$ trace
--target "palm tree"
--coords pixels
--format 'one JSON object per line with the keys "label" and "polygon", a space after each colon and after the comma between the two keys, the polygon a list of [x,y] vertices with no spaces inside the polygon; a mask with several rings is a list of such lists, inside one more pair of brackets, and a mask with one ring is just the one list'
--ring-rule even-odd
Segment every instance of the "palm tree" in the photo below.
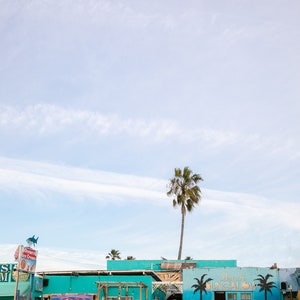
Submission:
{"label": "palm tree", "polygon": [[192,260],[194,259],[190,256],[186,256],[185,260]]}
{"label": "palm tree", "polygon": [[260,274],[259,273],[258,278],[254,279],[260,282],[256,285],[260,287],[260,288],[259,292],[264,291],[264,299],[267,300],[267,292],[269,292],[272,296],[272,288],[276,288],[275,282],[271,281],[272,282],[268,282],[268,280],[271,276],[272,277],[274,276],[270,274],[267,274],[264,278],[264,276]]}
{"label": "palm tree", "polygon": [[170,196],[174,196],[173,203],[173,207],[180,206],[182,218],[181,223],[181,231],[179,248],[178,255],[178,260],[182,259],[181,258],[183,241],[184,227],[184,223],[187,210],[188,212],[192,211],[196,204],[198,204],[201,199],[201,191],[198,185],[197,186],[198,182],[203,180],[199,174],[194,174],[188,167],[184,167],[183,171],[179,168],[175,168],[174,178],[170,179],[167,195]]}
{"label": "palm tree", "polygon": [[119,250],[113,249],[107,254],[106,259],[116,260],[117,259],[121,259]]}
{"label": "palm tree", "polygon": [[135,260],[136,258],[132,256],[127,256],[126,260]]}
{"label": "palm tree", "polygon": [[203,281],[205,276],[208,274],[203,274],[200,279],[196,278],[194,278],[197,282],[197,284],[192,285],[192,288],[196,288],[194,290],[194,294],[198,291],[200,291],[200,300],[202,300],[202,294],[204,291],[206,295],[207,293],[206,288],[206,284],[210,281],[214,279],[210,278],[209,278],[204,281]]}

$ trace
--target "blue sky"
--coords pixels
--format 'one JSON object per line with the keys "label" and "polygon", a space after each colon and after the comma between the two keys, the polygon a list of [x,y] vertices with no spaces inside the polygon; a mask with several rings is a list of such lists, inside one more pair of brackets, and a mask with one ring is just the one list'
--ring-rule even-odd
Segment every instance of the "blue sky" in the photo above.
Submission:
{"label": "blue sky", "polygon": [[276,261],[279,267],[300,266],[299,174],[300,166],[299,118],[300,104],[300,40],[299,1],[292,1],[141,1],[0,1],[0,188],[1,210],[0,261],[12,262],[15,247],[34,234],[39,237],[37,248],[39,252],[38,270],[79,269],[105,269],[105,255],[113,248],[120,250],[122,258],[132,255],[138,259],[176,258],[179,240],[180,210],[173,209],[171,199],[166,196],[166,187],[175,167],[188,166],[203,177],[201,205],[187,216],[183,255],[199,259],[237,259],[239,266],[270,266]]}

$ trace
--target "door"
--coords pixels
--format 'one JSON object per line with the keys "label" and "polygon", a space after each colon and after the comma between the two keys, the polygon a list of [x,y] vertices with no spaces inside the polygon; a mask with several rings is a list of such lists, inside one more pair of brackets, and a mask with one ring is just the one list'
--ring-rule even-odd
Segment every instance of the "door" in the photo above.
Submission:
{"label": "door", "polygon": [[214,299],[217,300],[226,300],[225,296],[225,292],[221,291],[216,291],[218,292],[214,292]]}

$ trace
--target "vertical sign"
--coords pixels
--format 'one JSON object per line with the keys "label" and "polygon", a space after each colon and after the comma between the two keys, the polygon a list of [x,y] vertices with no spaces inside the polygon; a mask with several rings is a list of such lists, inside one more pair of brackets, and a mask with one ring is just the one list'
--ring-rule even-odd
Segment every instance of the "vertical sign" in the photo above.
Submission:
{"label": "vertical sign", "polygon": [[35,250],[29,247],[22,247],[21,250],[21,255],[19,263],[19,269],[20,271],[24,271],[30,273],[34,273],[35,271],[36,266],[37,250]]}
{"label": "vertical sign", "polygon": [[[32,277],[35,271],[36,265],[37,251],[29,247],[24,247],[23,245],[19,245],[16,251],[15,252],[14,256],[17,261],[16,279],[16,283],[14,296],[14,300],[18,300],[19,299],[19,295],[18,286],[20,273],[24,273],[32,274]],[[31,300],[31,295],[30,298]]]}
{"label": "vertical sign", "polygon": [[16,251],[15,256],[15,257],[17,260],[17,266],[18,270],[24,272],[33,273],[35,272],[37,255],[37,250],[35,250],[29,247],[25,247],[22,245],[20,245]]}

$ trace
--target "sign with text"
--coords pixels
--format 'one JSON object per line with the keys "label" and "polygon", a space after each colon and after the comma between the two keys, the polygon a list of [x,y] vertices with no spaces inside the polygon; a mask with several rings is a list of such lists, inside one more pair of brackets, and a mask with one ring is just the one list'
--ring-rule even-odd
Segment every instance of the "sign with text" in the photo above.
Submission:
{"label": "sign with text", "polygon": [[37,254],[37,250],[35,250],[29,247],[25,247],[22,245],[20,245],[16,251],[15,256],[15,257],[18,261],[18,267],[19,271],[31,273],[35,273]]}
{"label": "sign with text", "polygon": [[[16,264],[6,263],[4,264],[0,264],[0,283],[15,282],[16,280],[17,272],[16,268]],[[22,282],[29,281],[29,279],[30,277],[28,272],[22,273],[24,272],[19,272],[18,280]],[[1,292],[1,288],[0,286],[0,290]]]}
{"label": "sign with text", "polygon": [[9,275],[11,271],[11,265],[9,264],[0,264],[0,282],[8,282],[9,280]]}

